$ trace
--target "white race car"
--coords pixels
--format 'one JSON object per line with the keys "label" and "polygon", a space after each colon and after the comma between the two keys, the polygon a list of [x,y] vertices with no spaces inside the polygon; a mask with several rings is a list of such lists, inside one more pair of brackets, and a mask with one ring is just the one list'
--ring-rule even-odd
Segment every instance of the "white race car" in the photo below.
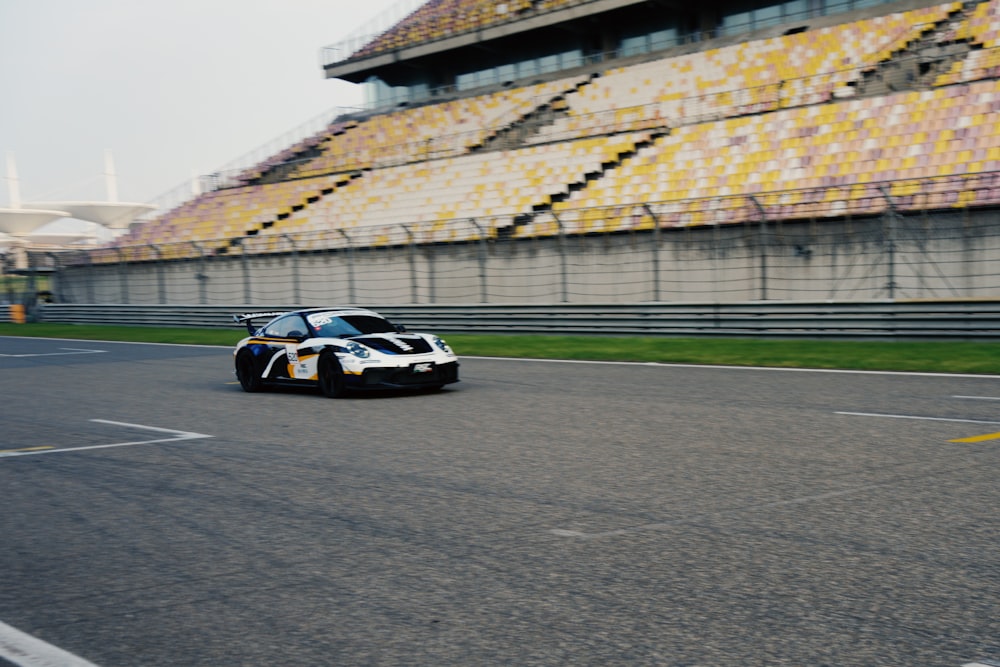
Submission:
{"label": "white race car", "polygon": [[[234,351],[235,373],[243,389],[248,392],[260,391],[270,384],[316,384],[326,397],[339,397],[354,389],[415,388],[437,389],[458,381],[458,357],[439,336],[423,333],[409,333],[373,311],[355,308],[313,308],[294,311],[234,314],[234,321],[245,324],[250,335],[238,342]],[[269,318],[264,326],[257,328],[252,321]]]}

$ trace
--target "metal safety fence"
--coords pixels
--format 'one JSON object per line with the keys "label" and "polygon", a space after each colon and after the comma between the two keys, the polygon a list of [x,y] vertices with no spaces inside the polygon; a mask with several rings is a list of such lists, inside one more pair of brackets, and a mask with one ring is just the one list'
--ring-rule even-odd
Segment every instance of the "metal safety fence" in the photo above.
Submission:
{"label": "metal safety fence", "polygon": [[841,186],[766,195],[647,203],[562,212],[542,211],[520,218],[479,218],[345,229],[334,228],[308,233],[264,233],[246,237],[67,251],[25,251],[23,258],[6,258],[5,268],[15,264],[28,294],[44,280],[46,300],[66,303],[168,304],[277,303],[351,303],[366,304],[724,302],[755,300],[828,300],[993,298],[1000,295],[1000,221],[994,199],[1000,197],[997,173],[922,182]]}

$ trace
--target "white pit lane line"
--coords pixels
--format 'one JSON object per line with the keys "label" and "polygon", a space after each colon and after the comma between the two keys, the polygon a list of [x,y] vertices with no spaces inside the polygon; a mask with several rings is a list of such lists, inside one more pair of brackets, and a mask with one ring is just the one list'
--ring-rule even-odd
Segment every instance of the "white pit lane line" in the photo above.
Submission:
{"label": "white pit lane line", "polygon": [[47,643],[4,623],[0,622],[0,657],[20,667],[97,667],[95,664]]}
{"label": "white pit lane line", "polygon": [[8,354],[0,353],[0,357],[7,358],[22,358],[71,355],[90,354],[107,353],[107,350],[100,350],[76,348],[59,348],[60,352],[37,353],[15,354]]}
{"label": "white pit lane line", "polygon": [[90,419],[91,422],[111,425],[160,433],[169,434],[171,437],[166,437],[77,447],[57,448],[27,448],[19,450],[0,451],[0,458],[7,457],[49,454],[142,445],[185,441],[189,440],[210,438],[215,436],[210,435],[156,427],[138,424],[99,419]]}
{"label": "white pit lane line", "polygon": [[978,420],[969,419],[947,418],[912,415],[854,412],[838,411],[833,414],[849,416],[884,418],[949,422],[966,423],[996,425],[994,424],[1000,424],[1000,421]]}

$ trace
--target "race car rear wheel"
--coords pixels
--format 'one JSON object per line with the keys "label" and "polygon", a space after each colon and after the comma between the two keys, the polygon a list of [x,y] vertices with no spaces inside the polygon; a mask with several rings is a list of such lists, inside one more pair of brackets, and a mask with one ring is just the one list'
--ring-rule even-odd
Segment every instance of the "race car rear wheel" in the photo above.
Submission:
{"label": "race car rear wheel", "polygon": [[319,387],[324,396],[331,398],[337,398],[342,397],[345,393],[345,385],[343,371],[339,362],[333,352],[328,350],[321,353],[318,362],[317,370]]}
{"label": "race car rear wheel", "polygon": [[255,366],[252,353],[247,350],[242,350],[237,355],[235,363],[236,373],[238,379],[244,391],[252,393],[261,391],[263,387],[262,380],[255,370]]}

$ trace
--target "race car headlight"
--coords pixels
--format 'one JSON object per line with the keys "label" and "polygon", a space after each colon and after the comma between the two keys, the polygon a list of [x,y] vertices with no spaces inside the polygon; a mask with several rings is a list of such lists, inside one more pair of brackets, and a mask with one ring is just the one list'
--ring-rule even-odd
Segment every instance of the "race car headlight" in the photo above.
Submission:
{"label": "race car headlight", "polygon": [[356,357],[364,359],[370,357],[370,352],[368,348],[356,342],[348,342],[346,346],[346,351]]}
{"label": "race car headlight", "polygon": [[442,339],[434,335],[433,340],[434,345],[443,351],[449,354],[453,354],[452,350],[446,342]]}

